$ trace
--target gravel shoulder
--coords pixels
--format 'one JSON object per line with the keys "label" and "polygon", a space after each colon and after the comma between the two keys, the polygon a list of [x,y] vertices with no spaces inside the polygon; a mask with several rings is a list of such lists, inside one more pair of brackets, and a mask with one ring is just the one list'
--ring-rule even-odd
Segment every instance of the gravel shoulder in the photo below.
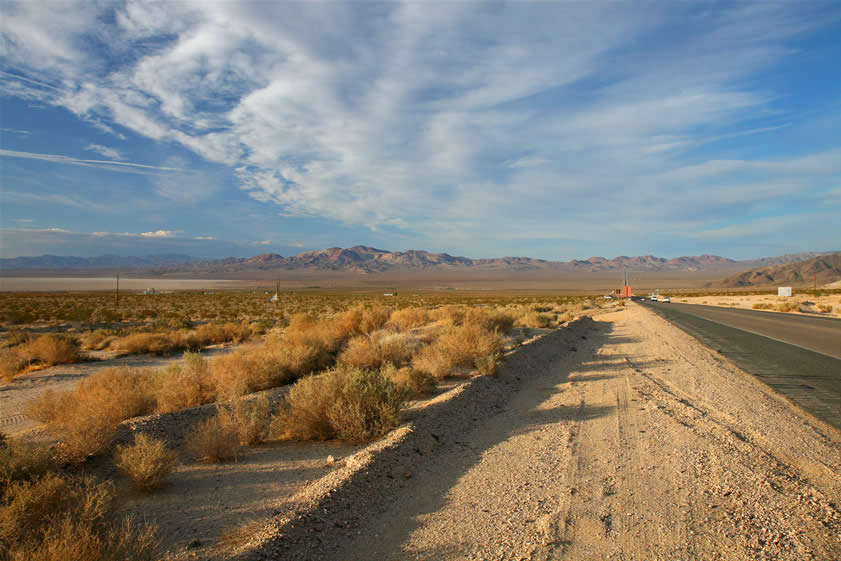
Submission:
{"label": "gravel shoulder", "polygon": [[811,416],[651,312],[632,304],[624,311],[588,319],[548,335],[509,358],[497,378],[478,378],[449,400],[418,415],[359,470],[335,480],[327,490],[322,487],[330,474],[297,496],[307,514],[280,514],[240,557],[252,559],[626,559],[829,560],[841,558],[841,434]]}

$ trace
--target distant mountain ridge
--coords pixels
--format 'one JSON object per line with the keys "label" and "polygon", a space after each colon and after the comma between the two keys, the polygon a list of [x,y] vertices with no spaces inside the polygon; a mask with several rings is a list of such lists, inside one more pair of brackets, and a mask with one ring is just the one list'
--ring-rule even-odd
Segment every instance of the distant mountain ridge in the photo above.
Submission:
{"label": "distant mountain ridge", "polygon": [[717,270],[728,271],[768,264],[789,263],[819,255],[814,253],[789,255],[746,261],[738,261],[714,255],[686,256],[668,259],[651,255],[637,256],[619,256],[612,259],[596,256],[586,259],[563,262],[512,256],[476,259],[420,250],[389,251],[366,246],[355,246],[348,248],[333,247],[321,250],[309,251],[286,257],[271,252],[246,258],[227,258],[212,260],[199,260],[183,255],[153,255],[141,257],[123,257],[111,255],[87,258],[47,255],[39,257],[20,257],[0,260],[0,270],[7,271],[131,270],[153,274],[188,273],[201,274],[296,270],[347,272],[369,274],[397,271],[484,271],[489,272],[522,271],[596,272],[605,271],[678,271]]}
{"label": "distant mountain ridge", "polygon": [[841,280],[841,252],[829,254],[823,254],[806,260],[774,265],[747,270],[726,278],[723,282],[724,286],[731,287],[744,287],[768,285],[780,285],[809,286],[815,283],[819,286]]}

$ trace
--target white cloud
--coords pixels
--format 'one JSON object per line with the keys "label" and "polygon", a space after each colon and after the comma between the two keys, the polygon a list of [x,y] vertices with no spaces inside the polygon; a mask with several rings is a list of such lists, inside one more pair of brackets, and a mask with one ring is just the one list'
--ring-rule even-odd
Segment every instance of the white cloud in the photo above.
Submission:
{"label": "white cloud", "polygon": [[111,160],[123,160],[125,159],[121,152],[117,149],[97,144],[90,144],[84,148],[85,150],[95,152]]}
{"label": "white cloud", "polygon": [[156,231],[144,232],[139,234],[140,236],[150,238],[170,238],[175,237],[178,232],[169,230],[158,230]]}
{"label": "white cloud", "polygon": [[[61,106],[107,130],[119,126],[158,141],[180,144],[206,160],[231,166],[253,199],[282,207],[281,215],[325,218],[378,230],[403,230],[432,239],[498,239],[529,228],[560,239],[570,231],[607,235],[597,224],[614,217],[607,211],[594,212],[593,203],[632,189],[637,198],[625,201],[622,220],[650,227],[655,211],[685,215],[680,201],[699,201],[712,212],[735,213],[763,196],[760,186],[772,174],[783,174],[774,191],[778,199],[818,190],[819,179],[838,171],[839,151],[785,160],[686,156],[689,150],[725,139],[773,132],[787,125],[763,125],[770,116],[780,123],[774,92],[749,79],[793,53],[786,41],[821,21],[809,9],[783,3],[736,4],[702,16],[682,6],[585,3],[443,3],[315,3],[195,2],[127,2],[123,5],[59,2],[53,10],[12,3],[0,27],[2,52],[15,72],[4,73],[7,93]],[[193,172],[185,159],[170,159],[161,167],[2,150],[0,155],[163,174],[154,181],[158,195],[184,205],[205,199],[220,188],[212,175]],[[93,36],[102,43],[95,50],[83,48]]]}
{"label": "white cloud", "polygon": [[215,240],[218,239],[214,236],[196,236],[191,239],[198,240]]}

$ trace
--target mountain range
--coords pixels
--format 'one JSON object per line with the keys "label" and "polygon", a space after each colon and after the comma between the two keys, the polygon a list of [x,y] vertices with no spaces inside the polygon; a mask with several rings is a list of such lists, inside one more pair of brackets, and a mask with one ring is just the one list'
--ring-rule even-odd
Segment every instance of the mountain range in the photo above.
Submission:
{"label": "mountain range", "polygon": [[798,286],[814,284],[821,286],[841,280],[841,253],[823,255],[800,261],[783,264],[778,264],[747,270],[724,279],[723,285],[729,287],[747,287],[769,285],[791,285]]}
{"label": "mountain range", "polygon": [[0,260],[0,271],[18,274],[22,272],[115,271],[129,270],[151,274],[165,274],[186,273],[195,274],[242,273],[262,271],[324,271],[369,274],[389,272],[450,271],[504,272],[548,271],[589,273],[607,271],[719,271],[726,273],[753,268],[782,265],[810,259],[823,254],[815,253],[792,254],[746,261],[738,261],[714,255],[687,256],[668,259],[651,255],[637,256],[619,256],[611,259],[595,256],[587,259],[562,262],[524,257],[509,257],[476,259],[418,250],[390,251],[364,246],[355,246],[348,248],[335,247],[322,250],[310,251],[286,257],[271,252],[247,258],[228,258],[212,260],[197,260],[185,255],[152,255],[140,257],[128,257],[109,255],[89,258],[46,255],[38,257],[20,257]]}

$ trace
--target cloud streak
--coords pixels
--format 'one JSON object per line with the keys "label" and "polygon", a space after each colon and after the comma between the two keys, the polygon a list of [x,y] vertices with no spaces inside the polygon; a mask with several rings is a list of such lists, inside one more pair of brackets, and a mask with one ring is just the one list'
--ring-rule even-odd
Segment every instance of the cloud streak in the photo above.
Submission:
{"label": "cloud streak", "polygon": [[31,159],[44,161],[54,163],[92,167],[114,171],[133,173],[164,172],[183,172],[184,170],[180,168],[149,165],[136,163],[104,160],[96,160],[82,159],[59,155],[17,151],[0,149],[0,156],[25,159]]}
{"label": "cloud streak", "polygon": [[[792,127],[774,88],[753,78],[797,54],[792,42],[839,15],[834,6],[769,3],[723,5],[712,14],[698,7],[663,3],[640,6],[618,3],[438,3],[433,10],[421,3],[304,3],[292,5],[252,1],[208,3],[190,0],[176,3],[127,2],[120,5],[61,2],[53,13],[12,2],[0,27],[1,47],[9,62],[4,92],[66,109],[111,131],[115,125],[161,143],[179,144],[205,160],[233,168],[241,188],[255,200],[278,207],[280,216],[318,218],[432,242],[469,244],[471,239],[514,240],[530,229],[538,239],[608,238],[603,223],[610,221],[615,228],[670,231],[677,219],[687,228],[748,216],[761,220],[793,200],[819,198],[838,171],[839,151],[820,148],[793,158],[717,154],[714,148],[732,139],[781,134]],[[0,149],[3,156],[137,173],[161,174],[154,182],[158,196],[184,205],[204,200],[221,189],[208,174],[181,174],[188,166],[184,159],[169,159],[162,167],[123,161],[123,153],[96,143],[86,146],[109,161]],[[627,191],[636,196],[626,200],[621,221],[595,204]],[[739,236],[738,228],[721,227],[714,237]],[[783,176],[765,194],[760,186],[774,176]]]}

